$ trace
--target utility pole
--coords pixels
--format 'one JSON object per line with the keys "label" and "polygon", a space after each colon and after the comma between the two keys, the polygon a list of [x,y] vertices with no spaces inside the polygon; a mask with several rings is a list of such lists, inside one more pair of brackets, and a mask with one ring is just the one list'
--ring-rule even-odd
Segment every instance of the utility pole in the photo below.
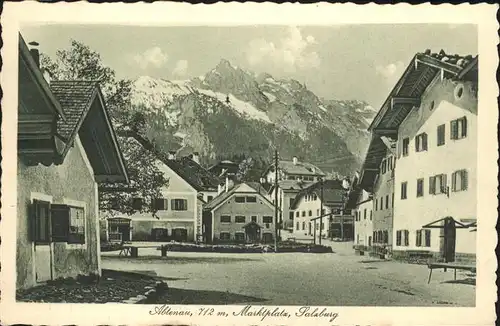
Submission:
{"label": "utility pole", "polygon": [[322,233],[323,215],[323,180],[321,177],[320,182],[321,191],[320,200],[320,222],[319,226],[320,230],[319,235],[319,245],[321,245]]}
{"label": "utility pole", "polygon": [[276,148],[275,153],[275,180],[274,184],[275,194],[275,234],[274,240],[275,248],[275,252],[278,252],[278,238],[277,240],[278,234],[278,152]]}

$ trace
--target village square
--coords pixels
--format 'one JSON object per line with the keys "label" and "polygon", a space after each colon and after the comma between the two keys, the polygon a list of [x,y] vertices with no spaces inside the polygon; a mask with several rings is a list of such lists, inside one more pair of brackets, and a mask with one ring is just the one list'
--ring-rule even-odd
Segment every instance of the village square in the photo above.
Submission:
{"label": "village square", "polygon": [[[222,58],[211,72],[187,82],[142,76],[132,84],[119,78],[93,48],[77,40],[46,55],[43,41],[19,33],[19,73],[17,205],[17,293],[18,301],[180,304],[354,306],[471,306],[475,305],[478,77],[478,53],[457,53],[437,48],[421,48],[403,56],[404,62],[389,69],[394,76],[391,86],[377,96],[384,99],[380,107],[372,107],[360,101],[329,101],[313,94],[302,80],[283,81],[268,74],[255,75]],[[301,46],[316,44],[314,37],[291,28],[290,41],[301,34]],[[137,66],[145,62],[147,56],[137,58]],[[319,58],[311,57],[301,64],[310,64]],[[166,58],[155,56],[159,63]]]}

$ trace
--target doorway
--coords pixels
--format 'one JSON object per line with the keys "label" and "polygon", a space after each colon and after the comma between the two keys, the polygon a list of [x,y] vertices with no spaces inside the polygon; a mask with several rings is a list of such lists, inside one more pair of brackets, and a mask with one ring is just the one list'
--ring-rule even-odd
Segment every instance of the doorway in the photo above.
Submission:
{"label": "doorway", "polygon": [[456,228],[455,221],[451,218],[446,218],[444,221],[444,226],[443,230],[444,242],[442,255],[446,263],[455,261],[455,257],[456,235]]}

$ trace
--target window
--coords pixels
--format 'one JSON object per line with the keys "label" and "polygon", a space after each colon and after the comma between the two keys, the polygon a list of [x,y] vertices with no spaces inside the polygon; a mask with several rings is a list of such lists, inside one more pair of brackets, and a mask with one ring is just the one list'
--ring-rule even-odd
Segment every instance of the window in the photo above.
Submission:
{"label": "window", "polygon": [[231,216],[223,215],[220,218],[220,222],[223,223],[231,223]]}
{"label": "window", "polygon": [[245,241],[245,234],[242,232],[236,232],[235,235],[235,240],[238,241]]}
{"label": "window", "polygon": [[143,199],[141,198],[132,198],[132,207],[134,210],[138,210],[138,211],[142,210],[143,203]]}
{"label": "window", "polygon": [[466,117],[462,117],[462,118],[451,121],[451,131],[450,135],[451,139],[456,139],[454,140],[465,138],[467,135],[467,121]]}
{"label": "window", "polygon": [[308,216],[312,216],[312,210],[309,210],[308,215]]}
{"label": "window", "polygon": [[299,217],[300,216],[300,212],[298,210],[296,213],[296,217]]}
{"label": "window", "polygon": [[256,197],[254,196],[247,196],[246,198],[246,202],[249,203],[256,203],[257,201]]}
{"label": "window", "polygon": [[392,202],[392,207],[394,207],[394,193],[392,193],[392,199],[391,204]]}
{"label": "window", "polygon": [[380,200],[380,210],[383,210],[383,197],[381,197]]}
{"label": "window", "polygon": [[51,227],[52,239],[56,242],[66,242],[72,244],[85,244],[85,212],[83,207],[77,207],[65,205],[53,204],[55,205],[51,205]]}
{"label": "window", "polygon": [[37,200],[33,200],[33,204],[31,206],[32,210],[31,214],[32,220],[32,230],[33,240],[38,243],[49,243],[51,230],[50,225],[50,213],[51,206],[49,202]]}
{"label": "window", "polygon": [[289,198],[289,207],[291,207],[295,198]]}
{"label": "window", "polygon": [[172,199],[171,202],[171,209],[177,211],[186,211],[188,208],[186,199]]}
{"label": "window", "polygon": [[235,216],[235,223],[245,223],[245,216]]}
{"label": "window", "polygon": [[426,151],[427,149],[427,135],[426,133],[422,133],[422,134],[417,135],[415,139],[415,144],[416,150],[417,152]]}
{"label": "window", "polygon": [[407,199],[407,182],[403,182],[402,184],[401,182],[401,199]]}
{"label": "window", "polygon": [[447,182],[447,175],[445,174],[439,174],[441,175],[434,176],[429,178],[429,193],[432,194],[438,194],[445,193],[447,192],[446,188]]}
{"label": "window", "polygon": [[213,196],[207,196],[207,202],[210,202],[213,198]]}
{"label": "window", "polygon": [[157,210],[158,211],[163,210],[167,210],[168,208],[168,200],[163,198],[157,198],[152,200],[152,206],[153,210]]}
{"label": "window", "polygon": [[245,203],[245,197],[241,196],[236,196],[235,198],[235,202],[238,203]]}
{"label": "window", "polygon": [[456,192],[460,191],[467,190],[468,184],[468,174],[467,170],[461,170],[454,172],[452,175],[452,191]]}
{"label": "window", "polygon": [[251,216],[251,221],[253,222],[257,222],[257,216]]}
{"label": "window", "polygon": [[370,215],[369,213],[370,217],[370,220],[372,220],[372,210],[370,210]]}
{"label": "window", "polygon": [[384,238],[383,241],[384,243],[388,243],[389,237],[388,232],[386,229],[383,233]]}
{"label": "window", "polygon": [[317,214],[315,215],[320,216],[320,212],[319,211],[321,210],[317,209]]}
{"label": "window", "polygon": [[385,208],[388,209],[389,207],[389,195],[386,195],[386,200],[385,204],[386,204]]}
{"label": "window", "polygon": [[422,245],[422,230],[416,230],[416,245],[417,247],[421,247]]}
{"label": "window", "polygon": [[379,243],[383,243],[383,233],[381,230],[377,232],[378,241]]}
{"label": "window", "polygon": [[445,126],[444,124],[437,126],[437,146],[441,146],[445,144]]}
{"label": "window", "polygon": [[409,246],[409,232],[408,230],[404,230],[404,246]]}
{"label": "window", "polygon": [[296,222],[296,229],[299,230],[300,228],[300,223],[298,222]]}
{"label": "window", "polygon": [[373,241],[374,243],[378,243],[377,234],[376,230],[375,232],[374,230],[372,234],[373,236]]}
{"label": "window", "polygon": [[364,209],[364,214],[363,212],[364,216],[365,221],[366,220],[367,214],[367,209]]}
{"label": "window", "polygon": [[221,232],[220,235],[220,240],[230,240],[230,233],[228,232]]}
{"label": "window", "polygon": [[385,174],[386,170],[386,160],[382,160],[381,166],[380,170],[381,168],[381,173],[384,174]]}
{"label": "window", "polygon": [[425,232],[425,247],[430,247],[431,245],[431,230],[426,229]]}
{"label": "window", "polygon": [[422,178],[418,179],[417,180],[417,189],[416,196],[418,197],[422,197],[424,194],[424,179]]}
{"label": "window", "polygon": [[409,152],[409,138],[404,138],[403,141],[403,156],[408,156]]}
{"label": "window", "polygon": [[273,223],[273,217],[271,216],[263,216],[263,223]]}
{"label": "window", "polygon": [[375,202],[375,209],[377,212],[378,208],[378,200],[376,197]]}
{"label": "window", "polygon": [[292,220],[294,219],[294,213],[293,212],[289,212],[289,219]]}
{"label": "window", "polygon": [[325,209],[322,209],[322,215],[325,215]]}
{"label": "window", "polygon": [[318,198],[316,194],[313,195],[313,200],[317,200]]}
{"label": "window", "polygon": [[304,222],[302,222],[302,230],[305,230],[306,223]]}
{"label": "window", "polygon": [[81,207],[70,207],[69,232],[68,239],[68,243],[72,243],[83,244],[85,243],[85,218],[84,209]]}
{"label": "window", "polygon": [[304,211],[302,211],[302,217],[305,217],[306,216],[306,212]]}
{"label": "window", "polygon": [[400,230],[399,229],[396,233],[396,244],[397,246],[401,246],[402,240],[401,242],[402,238],[402,234]]}
{"label": "window", "polygon": [[392,170],[393,166],[392,165],[393,160],[392,156],[388,158],[387,161],[388,162],[387,165],[388,165],[387,168],[388,171]]}

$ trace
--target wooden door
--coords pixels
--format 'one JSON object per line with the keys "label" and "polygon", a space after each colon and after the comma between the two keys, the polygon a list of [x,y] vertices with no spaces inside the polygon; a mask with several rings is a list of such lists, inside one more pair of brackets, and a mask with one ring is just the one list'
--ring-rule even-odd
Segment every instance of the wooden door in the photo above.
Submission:
{"label": "wooden door", "polygon": [[35,242],[34,247],[35,254],[33,263],[35,267],[35,278],[36,282],[44,282],[52,279],[52,264],[53,248],[51,244],[51,229],[50,204],[49,202],[34,200],[33,205],[33,212],[34,242]]}

